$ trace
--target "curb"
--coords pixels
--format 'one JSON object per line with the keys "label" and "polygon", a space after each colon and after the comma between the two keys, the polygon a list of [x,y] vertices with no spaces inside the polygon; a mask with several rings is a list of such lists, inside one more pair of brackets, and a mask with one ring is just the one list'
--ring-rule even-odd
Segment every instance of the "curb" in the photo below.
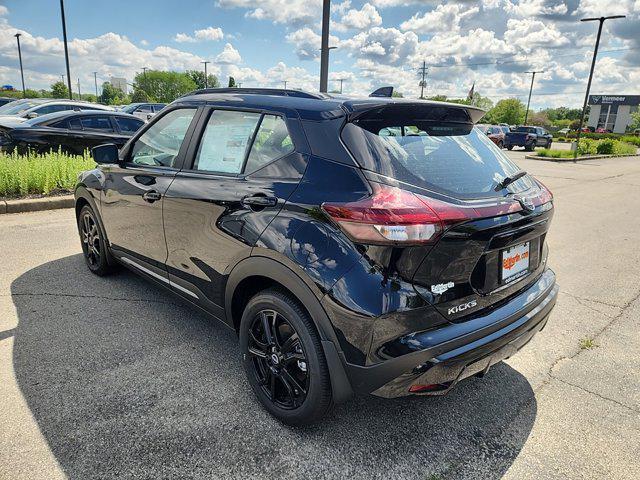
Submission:
{"label": "curb", "polygon": [[75,202],[73,195],[65,195],[63,196],[49,197],[25,199],[7,200],[0,201],[0,214],[5,214],[29,212],[48,210],[67,208],[73,207]]}
{"label": "curb", "polygon": [[[584,156],[576,158],[575,162],[600,159],[612,158],[635,157],[640,157],[640,154],[629,154],[627,155],[598,155]],[[535,155],[525,155],[525,159],[529,159],[546,161],[558,163],[563,163],[568,162],[573,163],[575,159],[571,158],[560,158],[546,157]]]}

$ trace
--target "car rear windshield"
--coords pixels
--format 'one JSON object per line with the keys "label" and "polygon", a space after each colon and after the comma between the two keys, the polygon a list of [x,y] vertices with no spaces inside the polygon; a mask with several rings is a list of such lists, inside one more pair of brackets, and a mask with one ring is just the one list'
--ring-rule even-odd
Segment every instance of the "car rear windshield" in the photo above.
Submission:
{"label": "car rear windshield", "polygon": [[514,132],[532,133],[536,133],[536,128],[534,127],[526,127],[520,126],[522,127],[517,127]]}
{"label": "car rear windshield", "polygon": [[526,176],[508,186],[505,190],[496,192],[495,187],[507,176],[512,175],[520,170],[488,137],[470,123],[438,121],[433,117],[447,118],[447,115],[402,115],[400,111],[387,112],[383,110],[346,124],[341,135],[343,141],[362,168],[423,188],[460,199],[486,198],[524,191],[536,186],[532,179]]}

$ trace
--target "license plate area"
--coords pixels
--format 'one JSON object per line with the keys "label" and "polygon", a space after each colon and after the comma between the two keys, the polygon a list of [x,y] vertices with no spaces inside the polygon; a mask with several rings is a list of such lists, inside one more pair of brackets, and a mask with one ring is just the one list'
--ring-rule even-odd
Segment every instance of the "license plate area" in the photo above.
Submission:
{"label": "license plate area", "polygon": [[502,250],[500,253],[500,284],[509,284],[525,276],[529,273],[530,259],[530,242],[526,242]]}

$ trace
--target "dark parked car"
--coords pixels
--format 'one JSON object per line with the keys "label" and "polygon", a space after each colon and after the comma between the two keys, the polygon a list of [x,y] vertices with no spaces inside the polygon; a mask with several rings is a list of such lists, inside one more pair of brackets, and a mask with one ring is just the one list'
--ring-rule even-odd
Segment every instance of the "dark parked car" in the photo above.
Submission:
{"label": "dark parked car", "polygon": [[0,97],[0,106],[6,105],[8,103],[15,101],[16,99],[8,97]]}
{"label": "dark parked car", "polygon": [[530,126],[519,126],[514,130],[505,134],[504,145],[509,151],[515,146],[524,147],[526,151],[533,151],[535,147],[551,148],[553,136],[542,127]]}
{"label": "dark parked car", "polygon": [[75,154],[81,154],[86,150],[107,142],[122,146],[145,122],[131,115],[117,112],[97,111],[64,111],[45,115],[24,121],[19,121],[8,119],[0,120],[0,150],[9,151],[17,150],[21,154],[30,150],[41,153],[60,149],[65,152]]}
{"label": "dark parked car", "polygon": [[547,267],[547,235],[553,212],[552,194],[533,177],[521,171],[473,125],[484,113],[471,106],[385,98],[347,99],[297,91],[242,88],[199,91],[176,100],[141,129],[121,150],[110,144],[93,149],[98,168],[81,174],[75,192],[77,221],[86,264],[93,273],[103,276],[122,264],[210,313],[238,334],[242,361],[252,388],[264,407],[283,422],[297,424],[314,421],[355,392],[388,397],[444,394],[465,377],[485,374],[493,364],[514,354],[545,326],[558,294],[554,273]]}
{"label": "dark parked car", "polygon": [[502,149],[504,146],[505,131],[503,127],[495,125],[477,124],[478,128],[486,135],[487,135],[492,142]]}

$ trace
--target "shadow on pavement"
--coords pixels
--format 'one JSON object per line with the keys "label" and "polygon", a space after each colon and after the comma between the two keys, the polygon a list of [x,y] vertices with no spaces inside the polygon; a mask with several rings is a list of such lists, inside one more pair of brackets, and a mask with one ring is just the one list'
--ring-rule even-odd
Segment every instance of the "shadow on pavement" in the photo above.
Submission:
{"label": "shadow on pavement", "polygon": [[168,293],[127,272],[106,278],[95,277],[86,270],[81,255],[76,255],[38,266],[12,282],[11,290],[19,321],[15,334],[14,366],[19,386],[53,454],[70,478],[156,478],[195,477],[206,478],[253,477],[321,478],[334,477],[373,478],[452,478],[457,477],[500,478],[518,455],[531,430],[536,414],[536,401],[527,379],[505,364],[496,365],[483,380],[466,380],[445,397],[386,400],[362,396],[336,408],[322,424],[302,429],[286,428],[267,415],[253,398],[240,365],[234,332],[188,307]]}

